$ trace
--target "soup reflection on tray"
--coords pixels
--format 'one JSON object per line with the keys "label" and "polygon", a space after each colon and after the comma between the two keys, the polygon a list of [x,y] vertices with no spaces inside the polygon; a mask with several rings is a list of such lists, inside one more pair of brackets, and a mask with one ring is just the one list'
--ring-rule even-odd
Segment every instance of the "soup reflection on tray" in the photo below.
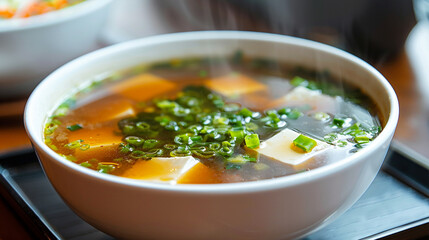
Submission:
{"label": "soup reflection on tray", "polygon": [[134,67],[108,76],[81,87],[80,91],[61,104],[47,121],[44,134],[45,144],[65,158],[84,167],[106,174],[169,184],[191,184],[239,182],[273,178],[307,171],[345,158],[371,142],[380,133],[383,119],[379,119],[377,106],[359,89],[331,76],[327,71],[318,72],[265,59],[246,57],[240,50],[227,59],[206,58],[177,59]]}

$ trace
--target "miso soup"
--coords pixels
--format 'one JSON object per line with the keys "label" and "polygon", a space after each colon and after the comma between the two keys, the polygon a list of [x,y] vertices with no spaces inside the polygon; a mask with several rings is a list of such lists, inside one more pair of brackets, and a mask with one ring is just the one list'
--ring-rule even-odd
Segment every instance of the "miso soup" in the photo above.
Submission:
{"label": "miso soup", "polygon": [[336,79],[326,71],[314,71],[273,61],[269,59],[249,58],[238,52],[227,58],[201,58],[177,59],[139,66],[111,74],[86,86],[59,106],[47,121],[44,134],[46,144],[63,157],[81,166],[105,174],[168,184],[195,184],[240,182],[267,179],[308,171],[343,159],[369,144],[379,134],[382,125],[375,105],[361,90],[349,85],[342,79]]}

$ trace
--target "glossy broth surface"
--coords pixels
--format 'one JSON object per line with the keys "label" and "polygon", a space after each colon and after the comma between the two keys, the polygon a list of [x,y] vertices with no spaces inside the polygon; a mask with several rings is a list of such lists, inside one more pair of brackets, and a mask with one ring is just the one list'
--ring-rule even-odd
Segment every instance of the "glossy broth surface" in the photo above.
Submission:
{"label": "glossy broth surface", "polygon": [[45,129],[45,141],[48,146],[72,162],[99,172],[125,177],[170,184],[229,183],[273,178],[310,170],[345,158],[371,142],[382,129],[375,104],[359,90],[339,79],[334,79],[327,71],[317,72],[282,64],[266,59],[251,59],[238,52],[228,58],[180,59],[140,66],[112,74],[100,81],[96,81],[62,104],[48,120]]}

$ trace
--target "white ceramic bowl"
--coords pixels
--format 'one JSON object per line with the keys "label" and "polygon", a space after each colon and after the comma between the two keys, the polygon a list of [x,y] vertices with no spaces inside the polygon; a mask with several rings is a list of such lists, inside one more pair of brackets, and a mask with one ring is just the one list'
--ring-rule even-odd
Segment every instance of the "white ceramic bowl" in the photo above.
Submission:
{"label": "white ceramic bowl", "polygon": [[69,61],[95,48],[97,37],[107,17],[108,10],[112,0],[88,0],[74,6],[40,15],[22,19],[16,19],[0,20],[0,98],[4,98],[16,95],[28,94],[37,84],[41,80],[54,70]]}
{"label": "white ceramic bowl", "polygon": [[[28,102],[25,112],[26,127],[48,178],[67,204],[83,219],[97,228],[116,237],[128,239],[287,239],[305,235],[329,223],[349,208],[366,190],[376,175],[382,163],[393,135],[398,119],[398,103],[394,91],[384,77],[365,62],[341,50],[311,41],[273,34],[229,31],[213,31],[172,34],[152,37],[125,43],[94,52],[70,62],[50,75],[35,89]],[[123,178],[99,173],[79,166],[62,158],[43,143],[43,127],[46,119],[64,98],[85,81],[103,72],[122,69],[139,63],[193,56],[224,55],[229,54],[240,48],[250,56],[266,57],[318,69],[329,69],[334,76],[343,76],[363,89],[378,105],[386,124],[380,135],[367,147],[345,159],[311,171],[290,176],[253,182],[209,185],[165,185]]]}

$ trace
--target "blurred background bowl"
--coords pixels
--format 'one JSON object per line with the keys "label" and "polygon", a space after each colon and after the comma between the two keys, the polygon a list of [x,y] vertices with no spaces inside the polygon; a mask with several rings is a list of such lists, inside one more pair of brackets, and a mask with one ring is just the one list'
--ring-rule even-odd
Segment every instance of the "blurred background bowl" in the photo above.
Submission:
{"label": "blurred background bowl", "polygon": [[0,99],[22,96],[30,93],[37,83],[58,67],[76,57],[95,49],[97,45],[97,38],[107,18],[109,8],[113,0],[88,0],[76,5],[63,9],[28,18],[16,19],[12,19],[0,21]]}

